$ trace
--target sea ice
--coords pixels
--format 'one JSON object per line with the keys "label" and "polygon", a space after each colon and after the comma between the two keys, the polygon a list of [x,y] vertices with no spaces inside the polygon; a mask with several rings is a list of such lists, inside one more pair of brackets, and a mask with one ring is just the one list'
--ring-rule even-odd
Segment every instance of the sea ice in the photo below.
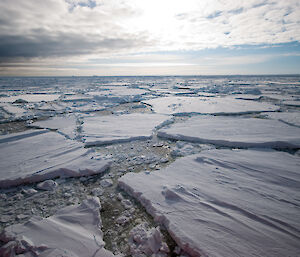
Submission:
{"label": "sea ice", "polygon": [[33,117],[33,113],[32,112],[25,109],[16,105],[15,105],[8,103],[0,103],[0,108],[2,108],[7,114],[11,115],[10,120],[18,119],[22,119],[24,117]]}
{"label": "sea ice", "polygon": [[27,102],[31,102],[54,101],[56,100],[61,96],[57,94],[20,94],[22,95],[18,95],[6,97],[0,97],[0,102],[8,102],[12,103],[20,99]]}
{"label": "sea ice", "polygon": [[130,252],[133,257],[148,256],[156,256],[165,257],[167,256],[167,252],[169,252],[168,246],[162,241],[162,235],[159,229],[160,228],[153,228],[151,229],[147,228],[147,224],[145,223],[141,223],[133,228],[130,232],[129,244],[130,248]]}
{"label": "sea ice", "polygon": [[288,125],[276,120],[253,118],[248,118],[221,116],[194,116],[184,122],[171,125],[171,127],[162,129],[158,132],[158,136],[164,138],[188,141],[202,143],[209,143],[222,146],[237,147],[261,147],[284,148],[300,148],[300,130],[299,128]]}
{"label": "sea ice", "polygon": [[191,113],[214,114],[237,114],[258,112],[269,111],[274,111],[280,109],[277,106],[266,103],[262,103],[254,101],[235,99],[232,97],[161,97],[148,100],[142,102],[152,106],[156,113],[167,114],[180,114]]}
{"label": "sea ice", "polygon": [[286,123],[292,125],[299,127],[300,127],[300,113],[298,112],[275,112],[273,113],[268,113],[267,116],[268,117],[272,119],[276,119],[278,120]]}
{"label": "sea ice", "polygon": [[54,117],[50,119],[46,120],[39,121],[31,123],[29,126],[51,129],[55,129],[56,130],[68,138],[74,139],[77,135],[77,120],[75,116],[68,116],[66,117]]}
{"label": "sea ice", "polygon": [[8,227],[4,230],[0,236],[0,240],[6,244],[0,248],[0,255],[4,257],[23,256],[33,257],[34,256],[56,256],[81,257],[86,256],[111,257],[115,256],[109,251],[104,248],[103,235],[101,229],[101,220],[99,215],[100,205],[100,201],[96,196],[83,201],[81,205],[68,206],[60,210],[54,215],[44,219],[38,217],[34,217],[24,224],[19,224]]}
{"label": "sea ice", "polygon": [[283,152],[268,150],[212,150],[204,151],[199,154],[178,159],[167,168],[149,173],[128,173],[119,179],[119,186],[136,198],[157,221],[164,224],[169,233],[182,249],[192,256],[232,257],[243,256],[264,256],[269,257],[298,256],[300,252],[299,246],[300,230],[299,218],[300,204],[299,197],[300,169],[300,157]]}
{"label": "sea ice", "polygon": [[140,139],[150,138],[153,132],[153,130],[168,119],[168,116],[164,115],[153,114],[149,114],[133,113],[134,114],[129,114],[109,116],[98,116],[88,117],[84,119],[83,128],[83,132],[86,146],[99,145],[122,142]]}
{"label": "sea ice", "polygon": [[61,135],[57,133],[44,130],[29,130],[24,132],[0,136],[0,177],[0,188],[5,188],[22,184],[27,183],[37,182],[57,177],[75,177],[91,175],[103,172],[108,168],[109,162],[104,160],[97,160],[91,159],[90,152],[83,148],[83,144],[76,142],[72,140],[68,140]]}
{"label": "sea ice", "polygon": [[284,104],[288,106],[291,106],[300,107],[300,100],[296,101],[298,100],[291,100],[287,101],[283,101],[283,105]]}

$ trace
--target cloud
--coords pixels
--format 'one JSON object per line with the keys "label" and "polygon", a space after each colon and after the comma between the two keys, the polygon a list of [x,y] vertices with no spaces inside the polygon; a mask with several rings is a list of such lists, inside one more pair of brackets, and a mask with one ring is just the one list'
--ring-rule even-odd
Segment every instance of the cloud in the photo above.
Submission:
{"label": "cloud", "polygon": [[[271,45],[292,42],[300,42],[300,2],[296,0],[225,0],[184,0],[85,0],[45,0],[41,1],[31,0],[0,0],[0,63],[24,63],[24,58],[29,62],[35,63],[37,59],[42,59],[48,62],[49,64],[61,57],[69,60],[80,59],[82,63],[89,63],[90,59],[112,58],[138,53],[143,53],[185,51],[197,51],[205,49],[228,48],[244,45]],[[191,63],[186,60],[178,60],[173,63]],[[149,59],[149,63],[158,63],[161,61]]]}

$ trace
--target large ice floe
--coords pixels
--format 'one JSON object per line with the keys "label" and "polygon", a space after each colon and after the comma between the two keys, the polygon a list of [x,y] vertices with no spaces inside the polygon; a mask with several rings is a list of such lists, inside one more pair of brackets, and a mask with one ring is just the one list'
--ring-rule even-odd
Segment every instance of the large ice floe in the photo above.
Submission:
{"label": "large ice floe", "polygon": [[166,227],[169,233],[182,249],[192,256],[232,257],[239,256],[264,256],[268,257],[285,256],[298,256],[300,252],[299,246],[300,234],[299,214],[300,210],[299,192],[300,176],[300,158],[284,152],[268,150],[233,150],[225,149],[204,151],[198,154],[178,159],[168,167],[158,171],[137,173],[128,173],[119,179],[119,185],[126,191],[142,203],[146,209],[155,219]]}
{"label": "large ice floe", "polygon": [[54,117],[50,119],[33,122],[33,123],[28,126],[32,127],[36,127],[49,129],[56,130],[60,133],[68,138],[74,139],[77,135],[77,118],[74,116],[69,116],[65,117]]}
{"label": "large ice floe", "polygon": [[268,117],[272,119],[278,120],[288,124],[291,125],[295,126],[300,127],[300,113],[298,112],[276,112],[272,113],[268,113],[267,116]]}
{"label": "large ice floe", "polygon": [[300,148],[300,129],[275,120],[252,118],[230,117],[224,116],[195,116],[182,123],[177,123],[167,128],[162,129],[158,132],[158,136],[164,138],[189,141],[192,142],[205,143],[209,143],[221,146],[238,147],[260,147],[283,148]]}
{"label": "large ice floe", "polygon": [[91,175],[103,172],[109,167],[109,162],[104,160],[94,160],[87,150],[83,148],[83,144],[77,142],[72,140],[68,140],[60,134],[44,130],[29,130],[24,132],[6,135],[0,137],[0,177],[0,188],[5,188],[22,184],[36,182],[58,177],[75,177]]}
{"label": "large ice floe", "polygon": [[109,116],[98,116],[88,117],[84,119],[84,123],[82,127],[85,143],[86,146],[95,145],[100,145],[114,143],[123,142],[140,139],[146,139],[151,137],[154,129],[162,124],[167,121],[169,117],[165,115],[151,114],[131,113],[133,114],[128,114]]}
{"label": "large ice floe", "polygon": [[44,219],[40,217],[34,217],[24,224],[19,224],[10,226],[5,229],[0,236],[0,240],[6,244],[0,248],[0,256],[6,257],[21,256],[33,257],[34,256],[57,256],[80,257],[88,256],[109,257],[115,256],[111,252],[104,249],[103,235],[101,229],[101,220],[99,215],[99,211],[101,207],[99,199],[95,196],[84,201],[79,205],[68,206],[60,210],[54,215]]}
{"label": "large ice floe", "polygon": [[172,96],[170,97],[161,97],[143,101],[145,103],[152,106],[156,113],[169,114],[181,114],[192,113],[215,114],[240,114],[260,112],[267,111],[274,111],[280,108],[276,106],[271,104],[247,100],[234,99],[233,97],[180,97]]}

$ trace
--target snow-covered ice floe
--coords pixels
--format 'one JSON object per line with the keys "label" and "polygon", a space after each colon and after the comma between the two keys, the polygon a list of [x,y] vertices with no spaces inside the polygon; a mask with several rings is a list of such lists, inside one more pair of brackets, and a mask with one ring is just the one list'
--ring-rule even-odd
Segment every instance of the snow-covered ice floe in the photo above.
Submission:
{"label": "snow-covered ice floe", "polygon": [[268,150],[226,150],[206,150],[199,154],[181,158],[177,160],[167,168],[149,173],[129,173],[119,179],[119,186],[141,202],[149,213],[159,222],[165,225],[169,233],[182,249],[192,256],[232,257],[239,256],[264,256],[268,257],[296,256],[300,254],[299,244],[300,232],[299,214],[300,210],[299,192],[300,176],[300,158],[284,152]]}
{"label": "snow-covered ice floe", "polygon": [[54,117],[50,119],[39,121],[34,122],[28,126],[33,127],[31,126],[35,127],[58,130],[58,132],[64,135],[69,138],[73,139],[76,137],[77,121],[76,117],[74,116],[69,116],[65,117]]}
{"label": "snow-covered ice floe", "polygon": [[83,133],[85,141],[85,146],[98,145],[130,141],[140,139],[146,139],[151,137],[154,129],[171,118],[165,115],[133,113],[129,114],[110,116],[98,116],[88,117],[84,119],[83,129]]}
{"label": "snow-covered ice floe", "polygon": [[59,134],[45,130],[29,130],[24,132],[12,134],[0,137],[0,188],[5,188],[22,184],[36,182],[58,177],[75,177],[93,175],[104,171],[109,167],[109,162],[104,160],[97,160],[91,159],[90,152],[83,148],[83,144],[67,139]]}
{"label": "snow-covered ice floe", "polygon": [[253,113],[267,111],[275,111],[280,108],[271,104],[265,103],[261,103],[256,101],[244,100],[236,99],[232,97],[170,97],[161,97],[148,100],[142,102],[152,106],[156,113],[169,114],[201,113],[204,114],[236,114]]}
{"label": "snow-covered ice floe", "polygon": [[281,122],[277,120],[262,119],[256,118],[250,118],[215,116],[195,116],[190,118],[185,123],[177,123],[172,125],[168,128],[161,129],[158,133],[159,137],[171,139],[182,140],[201,143],[209,143],[222,146],[235,147],[260,147],[283,148],[300,148],[300,128],[294,127]]}
{"label": "snow-covered ice floe", "polygon": [[300,113],[298,112],[275,112],[273,113],[268,113],[267,116],[268,117],[272,119],[275,119],[294,126],[300,127]]}
{"label": "snow-covered ice floe", "polygon": [[86,200],[80,205],[75,205],[66,207],[60,210],[54,215],[44,219],[39,217],[34,217],[24,224],[13,225],[5,229],[0,236],[0,240],[6,244],[0,248],[0,255],[4,257],[23,256],[33,257],[34,256],[57,256],[80,257],[88,256],[109,257],[116,256],[104,248],[103,235],[101,229],[101,220],[99,214],[100,207],[100,202],[97,197],[93,197]]}

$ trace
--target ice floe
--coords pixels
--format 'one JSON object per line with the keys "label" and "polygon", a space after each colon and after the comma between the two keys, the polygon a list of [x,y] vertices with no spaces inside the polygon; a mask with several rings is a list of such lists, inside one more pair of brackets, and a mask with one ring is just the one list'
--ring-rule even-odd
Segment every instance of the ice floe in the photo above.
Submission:
{"label": "ice floe", "polygon": [[21,99],[22,100],[26,102],[40,102],[45,101],[43,102],[53,101],[57,100],[60,96],[59,94],[20,94],[22,95],[18,95],[6,97],[0,97],[0,102],[8,102],[12,103]]}
{"label": "ice floe", "polygon": [[142,102],[152,106],[156,113],[167,114],[179,114],[192,113],[215,114],[238,114],[268,111],[274,111],[280,109],[277,106],[266,103],[260,103],[260,102],[235,99],[232,97],[161,97],[148,100]]}
{"label": "ice floe", "polygon": [[86,256],[111,257],[116,256],[104,248],[103,235],[101,229],[101,221],[99,211],[101,207],[99,199],[95,197],[85,200],[81,205],[68,206],[60,210],[54,215],[44,219],[38,217],[34,217],[24,224],[19,224],[8,227],[4,230],[0,236],[0,240],[6,244],[0,248],[0,255],[4,257],[23,256],[56,256],[81,257]]}
{"label": "ice floe", "polygon": [[297,256],[299,252],[299,242],[300,236],[299,213],[300,209],[299,194],[300,172],[299,168],[300,162],[299,157],[283,152],[268,150],[208,150],[196,155],[181,158],[177,160],[167,168],[149,173],[129,173],[119,179],[119,186],[139,200],[149,213],[159,222],[164,224],[169,233],[182,249],[192,256],[232,257],[237,256],[267,256],[271,257],[280,256]]}
{"label": "ice floe", "polygon": [[109,165],[109,161],[101,160],[94,160],[88,151],[84,149],[82,144],[72,140],[68,140],[60,134],[54,132],[50,132],[46,130],[29,130],[24,132],[12,134],[0,137],[0,173],[1,177],[0,182],[0,188],[4,188],[19,185],[25,183],[37,182],[58,177],[75,177],[91,175],[100,173],[107,169]]}
{"label": "ice floe", "polygon": [[185,122],[173,124],[169,128],[165,128],[158,131],[158,136],[164,138],[188,141],[202,143],[209,143],[221,146],[238,147],[260,147],[283,148],[300,148],[300,128],[295,127],[288,125],[276,120],[253,118],[229,117],[225,116],[195,116],[190,118]]}
{"label": "ice floe", "polygon": [[268,113],[267,116],[268,117],[272,119],[276,119],[278,120],[286,123],[292,125],[299,127],[300,127],[300,113],[298,112],[275,112],[273,113]]}
{"label": "ice floe", "polygon": [[35,127],[58,130],[58,132],[64,135],[69,138],[73,139],[76,138],[77,134],[77,118],[74,116],[67,116],[65,117],[54,117],[50,119],[39,121],[34,122],[30,124],[30,127]]}
{"label": "ice floe", "polygon": [[85,145],[89,146],[94,145],[99,145],[122,142],[140,139],[146,139],[151,137],[153,130],[167,120],[168,120],[168,116],[155,114],[149,114],[133,113],[131,114],[118,115],[110,116],[100,116],[86,117],[82,126],[83,133],[83,137],[85,141]]}

